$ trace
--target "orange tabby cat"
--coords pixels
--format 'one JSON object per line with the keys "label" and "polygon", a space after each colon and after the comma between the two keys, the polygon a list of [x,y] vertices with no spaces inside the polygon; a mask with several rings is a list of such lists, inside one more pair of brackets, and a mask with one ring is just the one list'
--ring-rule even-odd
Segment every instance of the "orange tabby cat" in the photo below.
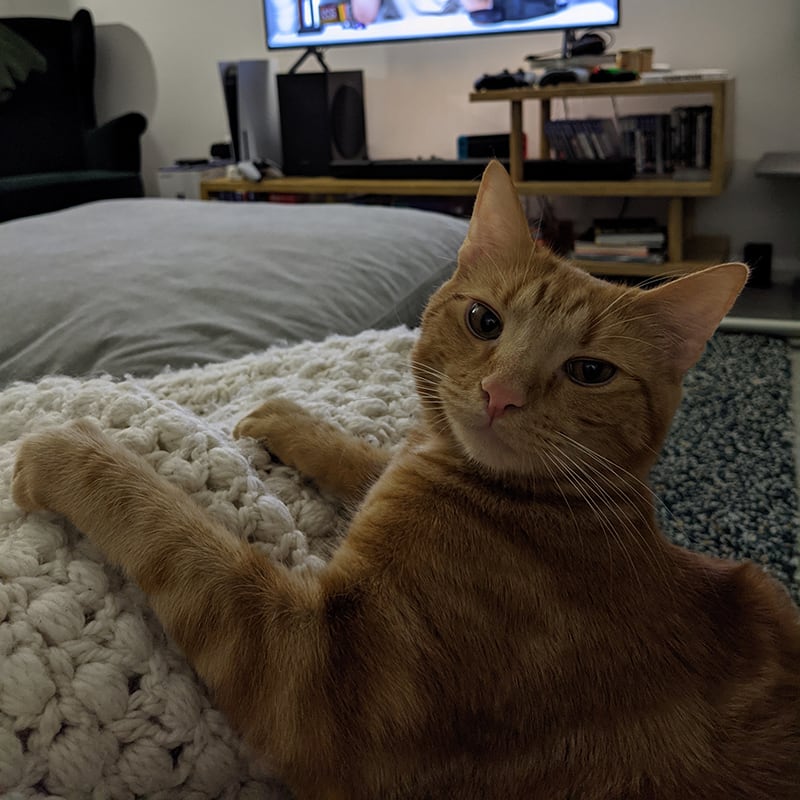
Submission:
{"label": "orange tabby cat", "polygon": [[675,547],[659,532],[646,480],[680,399],[681,381],[746,281],[746,266],[725,264],[646,291],[607,284],[534,246],[511,181],[497,163],[486,170],[457,272],[432,296],[412,362],[422,407],[418,427],[400,452],[391,458],[282,400],[271,400],[239,423],[235,435],[257,437],[274,455],[350,501],[364,498],[341,545],[318,578],[298,577],[250,550],[136,457],[84,422],[30,437],[20,450],[14,481],[14,498],[25,510],[52,509],[69,517],[145,589],[156,611],[241,735],[274,764],[299,798],[476,798],[564,800],[796,799],[800,794],[800,617],[784,589],[754,566],[711,559]]}

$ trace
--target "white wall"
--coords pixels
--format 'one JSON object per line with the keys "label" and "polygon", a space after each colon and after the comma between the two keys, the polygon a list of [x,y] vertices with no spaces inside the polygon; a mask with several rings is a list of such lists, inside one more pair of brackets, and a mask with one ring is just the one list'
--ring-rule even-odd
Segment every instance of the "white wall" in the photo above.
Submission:
{"label": "white wall", "polygon": [[62,17],[69,16],[76,7],[74,0],[0,0],[0,16],[47,16]]}
{"label": "white wall", "polygon": [[[753,167],[762,151],[800,149],[800,113],[796,99],[800,85],[800,3],[796,0],[669,0],[622,0],[623,24],[616,32],[616,48],[654,46],[656,60],[678,68],[727,67],[736,77],[734,118],[735,164],[730,186],[723,197],[697,200],[697,230],[731,235],[735,255],[745,241],[772,241],[777,260],[800,270],[800,182],[767,181],[753,177]],[[228,137],[216,64],[218,60],[267,57],[260,0],[140,0],[134,4],[128,0],[0,0],[0,10],[22,13],[53,13],[60,7],[65,17],[81,5],[91,9],[98,27],[98,109],[101,119],[136,107],[150,118],[143,150],[148,190],[156,192],[155,169],[180,157],[207,155],[210,144]],[[368,142],[372,157],[454,156],[458,134],[496,132],[508,128],[507,104],[469,104],[467,96],[475,78],[483,73],[522,66],[525,54],[559,48],[562,37],[556,34],[533,34],[479,39],[360,46],[328,50],[327,60],[332,69],[362,69],[365,75]],[[611,113],[600,101],[572,101],[570,114]],[[558,208],[590,217],[597,209],[586,201],[562,201]],[[537,117],[537,103],[525,104],[525,122],[531,139]],[[280,71],[288,69],[300,52],[272,54]],[[639,107],[634,99],[625,99],[620,106],[622,114]]]}

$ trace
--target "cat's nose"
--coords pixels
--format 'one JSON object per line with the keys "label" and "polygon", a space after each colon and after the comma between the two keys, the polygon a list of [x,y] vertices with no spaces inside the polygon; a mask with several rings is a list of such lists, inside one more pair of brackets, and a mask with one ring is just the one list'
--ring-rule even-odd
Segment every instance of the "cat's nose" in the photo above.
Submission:
{"label": "cat's nose", "polygon": [[481,382],[481,387],[487,397],[487,411],[491,422],[500,417],[513,408],[521,408],[524,403],[524,393],[517,387],[494,377],[488,377]]}

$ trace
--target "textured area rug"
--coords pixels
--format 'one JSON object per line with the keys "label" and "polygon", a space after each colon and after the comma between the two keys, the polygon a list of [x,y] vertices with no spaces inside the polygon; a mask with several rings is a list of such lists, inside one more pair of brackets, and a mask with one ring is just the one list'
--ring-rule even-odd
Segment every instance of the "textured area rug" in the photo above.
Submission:
{"label": "textured area rug", "polygon": [[[323,564],[342,526],[335,503],[268,457],[253,441],[232,442],[229,431],[242,415],[271,395],[286,395],[374,442],[392,446],[409,430],[416,406],[407,359],[416,334],[399,329],[271,350],[231,362],[134,381],[46,379],[36,384],[17,384],[0,393],[0,793],[3,797],[190,798],[285,798],[285,790],[270,778],[268,765],[254,765],[176,648],[167,640],[139,590],[103,562],[99,553],[81,534],[55,515],[22,515],[8,498],[16,443],[23,434],[82,416],[94,417],[112,435],[143,455],[161,474],[182,487],[234,533],[292,569],[315,570]],[[760,337],[719,335],[687,381],[687,396],[655,476],[655,489],[671,512],[663,520],[670,535],[685,545],[721,555],[754,558],[787,584],[796,588],[798,518],[788,413],[788,359],[784,342]]]}
{"label": "textured area rug", "polygon": [[701,362],[686,376],[684,400],[676,416],[662,456],[650,480],[661,501],[661,520],[665,531],[675,542],[693,549],[728,558],[750,559],[769,570],[790,589],[796,602],[800,602],[800,518],[798,507],[793,421],[791,413],[791,368],[788,345],[783,339],[752,335],[718,333],[712,340]]}

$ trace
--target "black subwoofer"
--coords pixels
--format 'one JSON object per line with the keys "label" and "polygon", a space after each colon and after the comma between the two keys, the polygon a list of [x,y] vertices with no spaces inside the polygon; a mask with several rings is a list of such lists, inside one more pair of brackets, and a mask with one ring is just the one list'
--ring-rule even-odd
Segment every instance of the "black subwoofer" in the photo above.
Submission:
{"label": "black subwoofer", "polygon": [[771,272],[773,247],[771,243],[745,243],[743,250],[743,260],[751,269],[748,286],[752,288],[770,288],[772,284]]}
{"label": "black subwoofer", "polygon": [[359,71],[344,72],[292,73],[277,76],[283,153],[282,169],[287,176],[298,175],[312,176],[329,174],[331,160],[367,158],[363,86],[363,73]]}

